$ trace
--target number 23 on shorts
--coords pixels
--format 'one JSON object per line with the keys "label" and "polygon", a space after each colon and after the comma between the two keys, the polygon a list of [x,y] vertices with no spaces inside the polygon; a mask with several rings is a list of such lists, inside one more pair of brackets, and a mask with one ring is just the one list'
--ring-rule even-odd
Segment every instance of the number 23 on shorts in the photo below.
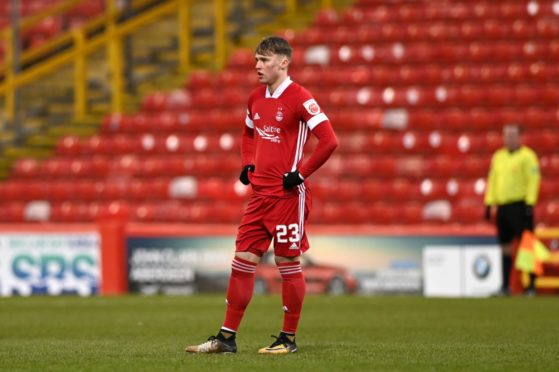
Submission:
{"label": "number 23 on shorts", "polygon": [[276,243],[299,243],[300,239],[299,225],[295,223],[287,225],[276,225],[276,237],[275,239]]}

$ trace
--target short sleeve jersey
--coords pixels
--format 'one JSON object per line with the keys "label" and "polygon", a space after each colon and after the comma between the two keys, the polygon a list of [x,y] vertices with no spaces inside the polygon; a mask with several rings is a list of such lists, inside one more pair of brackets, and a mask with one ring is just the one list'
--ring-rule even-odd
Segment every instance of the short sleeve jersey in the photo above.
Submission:
{"label": "short sleeve jersey", "polygon": [[288,77],[271,95],[266,84],[257,88],[249,95],[247,113],[245,124],[254,131],[254,147],[253,151],[255,171],[251,178],[251,182],[254,192],[263,195],[279,197],[292,197],[297,193],[296,188],[288,191],[284,190],[282,186],[283,175],[298,168],[303,157],[303,149],[308,137],[308,132],[321,123],[328,120],[315,100],[307,90],[294,82]]}

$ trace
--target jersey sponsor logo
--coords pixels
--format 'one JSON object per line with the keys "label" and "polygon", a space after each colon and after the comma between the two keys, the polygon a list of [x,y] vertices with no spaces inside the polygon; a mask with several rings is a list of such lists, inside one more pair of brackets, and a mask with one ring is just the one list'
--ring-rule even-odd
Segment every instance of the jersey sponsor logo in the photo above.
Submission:
{"label": "jersey sponsor logo", "polygon": [[289,249],[292,250],[294,250],[299,249],[298,245],[296,243],[292,243],[292,244]]}
{"label": "jersey sponsor logo", "polygon": [[253,120],[259,120],[260,118],[259,114],[257,113],[255,113]]}
{"label": "jersey sponsor logo", "polygon": [[282,129],[272,126],[268,125],[264,125],[262,130],[261,128],[256,127],[257,132],[261,137],[262,139],[267,140],[274,143],[280,143],[280,139],[279,134],[281,130]]}
{"label": "jersey sponsor logo", "polygon": [[309,99],[303,103],[303,105],[309,114],[314,115],[316,115],[320,113],[320,108],[317,102],[313,99]]}

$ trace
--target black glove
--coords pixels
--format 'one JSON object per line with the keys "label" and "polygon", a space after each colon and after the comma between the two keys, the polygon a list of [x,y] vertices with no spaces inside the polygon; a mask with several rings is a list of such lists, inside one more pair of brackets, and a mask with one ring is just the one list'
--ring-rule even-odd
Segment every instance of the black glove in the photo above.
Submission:
{"label": "black glove", "polygon": [[244,185],[249,185],[250,183],[249,177],[248,176],[248,172],[254,172],[255,168],[255,165],[251,164],[247,165],[242,169],[242,170],[240,174],[239,179]]}
{"label": "black glove", "polygon": [[485,208],[485,220],[490,221],[491,221],[491,209],[492,209],[490,205],[487,205]]}
{"label": "black glove", "polygon": [[283,179],[283,188],[285,189],[289,189],[298,185],[303,184],[304,180],[301,176],[297,170],[296,171],[287,173],[284,174]]}

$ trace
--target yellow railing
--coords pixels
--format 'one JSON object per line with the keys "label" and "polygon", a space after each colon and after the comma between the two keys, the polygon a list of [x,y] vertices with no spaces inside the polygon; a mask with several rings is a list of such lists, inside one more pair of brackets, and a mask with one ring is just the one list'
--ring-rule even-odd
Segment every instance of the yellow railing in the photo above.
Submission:
{"label": "yellow railing", "polygon": [[[118,24],[117,20],[124,10],[117,10],[115,0],[107,0],[106,10],[104,14],[89,22],[85,27],[57,37],[45,45],[22,54],[21,62],[26,63],[62,45],[71,43],[71,47],[66,51],[59,54],[16,75],[11,71],[13,34],[9,29],[5,31],[6,49],[6,61],[0,70],[5,72],[6,79],[0,86],[0,95],[5,96],[5,116],[9,119],[14,118],[14,91],[52,72],[66,64],[74,63],[74,114],[77,119],[83,118],[87,112],[87,88],[86,69],[87,56],[103,47],[107,48],[111,81],[111,111],[116,112],[121,112],[123,107],[122,45],[121,41],[123,37],[131,34],[140,28],[165,16],[173,14],[179,14],[181,24],[187,27],[181,27],[177,30],[180,42],[179,53],[182,70],[188,70],[190,37],[188,23],[189,1],[170,0],[148,12],[133,18],[126,22]],[[48,16],[65,11],[81,1],[69,0],[52,9],[43,17],[36,16],[32,21],[22,21],[22,26],[28,28]],[[100,34],[88,38],[88,32],[101,25],[105,26],[104,31]],[[135,1],[136,5],[144,5],[147,1]]]}
{"label": "yellow railing", "polygon": [[[5,42],[6,56],[4,63],[0,65],[0,74],[4,75],[4,80],[0,85],[0,94],[5,100],[5,117],[10,120],[15,117],[15,92],[19,89],[58,69],[64,65],[74,64],[73,82],[74,102],[74,118],[81,119],[88,113],[87,100],[88,96],[87,79],[87,56],[102,48],[106,48],[110,73],[111,99],[111,111],[118,113],[123,111],[124,88],[122,40],[144,26],[170,15],[175,15],[178,21],[177,36],[179,41],[178,54],[179,68],[180,72],[187,72],[191,66],[191,14],[192,0],[169,0],[143,13],[123,22],[117,22],[124,10],[117,8],[117,0],[106,0],[105,12],[89,22],[83,27],[56,37],[43,45],[21,53],[20,64],[25,64],[38,59],[62,46],[69,46],[65,51],[58,53],[42,62],[32,66],[17,74],[12,70],[13,54],[13,31],[7,28],[0,34],[1,42]],[[227,0],[213,0],[213,13],[215,29],[214,35],[214,58],[215,68],[220,69],[226,64],[226,36]],[[62,14],[84,0],[66,0],[37,15],[22,20],[20,30],[26,30],[49,16]],[[286,0],[286,13],[291,16],[297,12],[297,0]],[[132,7],[138,7],[147,4],[151,0],[133,0]],[[332,0],[321,0],[319,4],[323,7],[331,7]],[[92,33],[91,30],[102,28],[102,33]]]}

